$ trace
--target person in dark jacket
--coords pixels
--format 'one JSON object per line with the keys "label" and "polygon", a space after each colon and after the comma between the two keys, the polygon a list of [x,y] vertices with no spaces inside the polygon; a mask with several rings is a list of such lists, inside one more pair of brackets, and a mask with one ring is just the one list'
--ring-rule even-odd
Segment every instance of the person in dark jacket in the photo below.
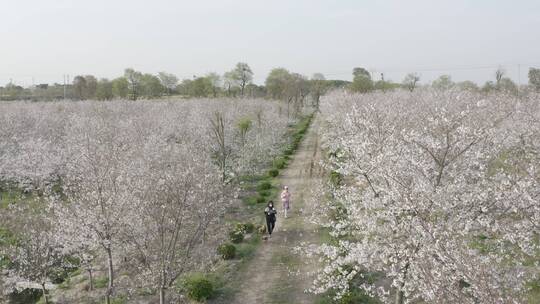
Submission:
{"label": "person in dark jacket", "polygon": [[264,211],[266,219],[268,235],[269,233],[270,237],[275,226],[276,218],[276,213],[277,213],[276,209],[275,209],[272,201],[269,201],[267,206]]}

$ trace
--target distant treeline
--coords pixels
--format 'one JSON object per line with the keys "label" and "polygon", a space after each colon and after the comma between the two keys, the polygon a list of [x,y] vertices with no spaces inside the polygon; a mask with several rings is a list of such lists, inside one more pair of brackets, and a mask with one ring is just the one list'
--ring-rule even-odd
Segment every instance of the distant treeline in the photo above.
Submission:
{"label": "distant treeline", "polygon": [[[264,85],[253,84],[253,72],[247,63],[238,63],[233,69],[221,75],[216,73],[209,73],[204,76],[195,76],[191,79],[180,80],[172,73],[160,72],[156,75],[145,73],[129,68],[125,69],[123,76],[111,80],[104,78],[99,79],[92,75],[79,75],[74,77],[72,82],[67,84],[41,84],[25,88],[9,82],[5,87],[0,87],[0,100],[50,100],[65,99],[76,100],[97,99],[97,100],[155,98],[170,96],[193,97],[266,97],[288,101],[302,99],[309,95],[318,103],[319,97],[332,88],[346,88],[352,91],[364,93],[376,90],[390,90],[398,88],[404,88],[411,91],[420,86],[421,79],[419,74],[413,73],[408,74],[401,82],[387,81],[382,73],[379,80],[374,80],[374,76],[364,68],[358,67],[353,69],[353,81],[335,80],[327,80],[323,74],[316,73],[310,77],[281,68],[274,68],[267,77]],[[494,90],[503,90],[509,92],[517,93],[520,89],[506,74],[504,70],[498,69],[494,74],[494,81],[488,81],[481,87],[471,81],[453,82],[450,75],[443,75],[431,83],[423,86],[431,86],[438,89],[449,89],[455,87],[471,90],[488,92]],[[528,75],[529,79],[528,89],[540,90],[540,69],[531,68]]]}

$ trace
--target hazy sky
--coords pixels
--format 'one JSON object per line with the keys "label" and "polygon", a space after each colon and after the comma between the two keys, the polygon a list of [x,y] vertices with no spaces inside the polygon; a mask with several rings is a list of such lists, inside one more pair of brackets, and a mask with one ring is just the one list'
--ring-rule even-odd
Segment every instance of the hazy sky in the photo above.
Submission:
{"label": "hazy sky", "polygon": [[22,85],[47,82],[62,82],[62,74],[89,74],[111,78],[121,75],[127,66],[150,73],[166,71],[185,78],[214,71],[220,73],[230,69],[239,61],[248,62],[255,74],[255,82],[262,83],[270,69],[280,66],[309,76],[318,71],[333,79],[350,79],[352,67],[363,66],[377,75],[384,71],[385,78],[400,81],[406,72],[419,72],[424,82],[442,74],[451,74],[454,80],[470,79],[481,83],[491,78],[497,66],[503,65],[515,81],[519,81],[517,64],[521,64],[521,82],[525,84],[528,66],[540,66],[540,0],[443,0],[355,0],[273,0],[264,1],[216,0],[178,1],[154,0],[150,1],[126,0],[0,0],[0,86],[10,80]]}

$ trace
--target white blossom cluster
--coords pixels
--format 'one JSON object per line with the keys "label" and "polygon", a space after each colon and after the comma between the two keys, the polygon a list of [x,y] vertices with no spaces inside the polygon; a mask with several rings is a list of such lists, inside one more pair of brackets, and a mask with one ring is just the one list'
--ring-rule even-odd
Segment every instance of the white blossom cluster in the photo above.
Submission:
{"label": "white blossom cluster", "polygon": [[[196,146],[208,157],[212,151],[213,141],[210,121],[215,113],[221,113],[226,121],[225,140],[233,155],[230,166],[231,174],[252,174],[261,173],[268,161],[284,147],[288,120],[279,103],[260,99],[226,99],[222,100],[202,99],[201,100],[136,102],[128,101],[100,102],[37,102],[33,103],[21,102],[5,102],[0,105],[0,182],[13,183],[30,191],[45,188],[61,176],[69,150],[75,149],[67,144],[67,140],[78,135],[73,133],[78,124],[83,129],[88,123],[98,127],[100,123],[108,123],[110,128],[124,129],[139,128],[139,134],[125,134],[125,136],[149,136],[148,132],[160,131],[155,136],[182,144]],[[249,129],[241,140],[238,122],[244,118],[250,121]],[[126,137],[127,142],[133,140]]]}
{"label": "white blossom cluster", "polygon": [[[321,99],[321,111],[325,123],[324,146],[330,155],[326,165],[343,176],[343,183],[338,187],[327,188],[331,195],[319,200],[319,214],[330,214],[321,224],[332,229],[331,234],[338,240],[333,244],[326,244],[311,250],[321,255],[326,262],[312,289],[318,293],[335,289],[339,298],[355,285],[389,303],[412,303],[419,300],[429,303],[523,303],[528,281],[538,276],[540,253],[539,245],[540,221],[540,96],[536,94],[517,97],[500,93],[487,95],[457,90],[437,91],[425,89],[413,93],[402,91],[353,94],[337,91]],[[383,274],[384,278],[369,284],[360,277],[369,271]]]}

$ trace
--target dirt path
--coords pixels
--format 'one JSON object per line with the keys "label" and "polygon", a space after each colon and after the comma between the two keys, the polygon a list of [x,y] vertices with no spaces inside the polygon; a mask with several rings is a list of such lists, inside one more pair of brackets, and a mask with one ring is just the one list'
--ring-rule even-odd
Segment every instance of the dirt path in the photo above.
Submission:
{"label": "dirt path", "polygon": [[316,226],[308,222],[307,216],[310,212],[309,202],[304,199],[310,195],[310,184],[316,179],[321,179],[322,171],[317,165],[320,156],[317,119],[316,118],[307,133],[295,156],[279,178],[281,186],[288,185],[292,195],[290,213],[287,219],[283,218],[280,199],[275,198],[276,205],[279,212],[275,230],[271,238],[263,242],[243,274],[243,281],[240,285],[240,289],[232,302],[236,304],[279,303],[313,303],[315,299],[314,295],[303,292],[310,286],[312,279],[306,274],[315,270],[316,265],[312,263],[305,263],[294,250],[301,242],[316,243],[320,237]]}

